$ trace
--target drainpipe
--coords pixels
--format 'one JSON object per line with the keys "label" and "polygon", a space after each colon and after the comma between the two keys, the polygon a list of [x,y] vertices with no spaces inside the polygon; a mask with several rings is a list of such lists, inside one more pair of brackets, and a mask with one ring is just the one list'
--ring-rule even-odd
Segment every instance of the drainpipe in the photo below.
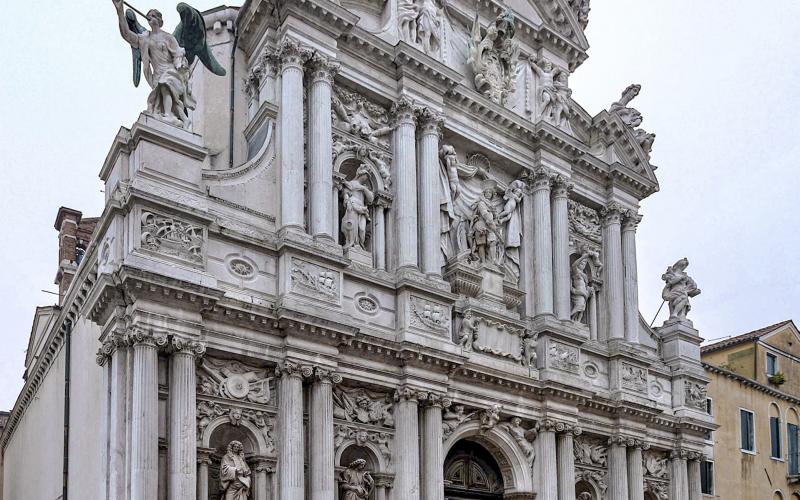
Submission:
{"label": "drainpipe", "polygon": [[71,361],[71,341],[72,321],[66,321],[65,346],[65,364],[64,387],[64,424],[63,459],[63,466],[62,471],[63,477],[62,482],[63,486],[62,491],[62,500],[68,500],[69,451],[69,438],[70,416],[70,383]]}
{"label": "drainpipe", "polygon": [[230,83],[229,108],[230,112],[229,141],[229,169],[234,168],[234,123],[235,101],[235,73],[236,51],[238,43],[238,31],[237,22],[235,21],[233,26],[234,32],[234,38],[231,53]]}

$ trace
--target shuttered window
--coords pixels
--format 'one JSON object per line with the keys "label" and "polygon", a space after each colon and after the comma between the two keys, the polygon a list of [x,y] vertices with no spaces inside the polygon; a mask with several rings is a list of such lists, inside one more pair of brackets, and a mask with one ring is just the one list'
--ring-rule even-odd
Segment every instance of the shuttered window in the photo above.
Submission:
{"label": "shuttered window", "polygon": [[744,409],[740,409],[740,421],[741,443],[741,449],[744,451],[755,452],[754,434],[754,416],[753,412]]}
{"label": "shuttered window", "polygon": [[777,417],[770,417],[770,429],[771,457],[777,459],[782,459],[781,440],[781,432],[780,419]]}
{"label": "shuttered window", "polygon": [[800,433],[797,425],[789,423],[787,427],[789,471],[789,475],[796,475],[800,474]]}

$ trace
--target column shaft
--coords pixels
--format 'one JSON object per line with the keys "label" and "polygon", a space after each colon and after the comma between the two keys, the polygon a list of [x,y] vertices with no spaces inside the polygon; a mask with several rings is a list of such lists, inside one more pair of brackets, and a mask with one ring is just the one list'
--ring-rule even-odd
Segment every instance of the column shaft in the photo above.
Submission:
{"label": "column shaft", "polygon": [[[269,497],[269,493],[266,467],[262,466],[257,466],[255,470],[254,493],[252,497],[255,500],[267,500]],[[332,496],[328,498],[332,498]]]}
{"label": "column shaft", "polygon": [[552,239],[550,195],[550,175],[543,171],[535,173],[533,192],[532,196],[533,200],[534,224],[533,228],[534,248],[534,265],[535,311],[536,315],[553,313],[553,281],[552,266],[553,262]]}
{"label": "column shaft", "polygon": [[396,121],[396,127],[394,133],[394,155],[393,159],[395,178],[394,186],[395,190],[394,213],[396,236],[394,243],[397,247],[397,267],[417,267],[418,263],[417,235],[418,227],[417,196],[415,122],[411,103],[402,99],[393,108]]}
{"label": "column shaft", "polygon": [[701,500],[702,495],[701,472],[701,465],[700,460],[696,459],[688,460],[688,500]]}
{"label": "column shaft", "polygon": [[440,275],[442,263],[441,252],[441,224],[440,215],[438,138],[440,123],[440,117],[427,108],[419,112],[420,136],[419,196],[421,222],[419,226],[420,247],[421,251],[420,266],[423,273],[430,275]]}
{"label": "column shaft", "polygon": [[158,401],[157,368],[157,349],[150,339],[135,343],[133,350],[132,410],[131,421],[132,433],[131,440],[131,500],[151,500],[157,497],[158,473]]}
{"label": "column shaft", "polygon": [[127,393],[129,389],[127,373],[128,365],[127,359],[128,355],[128,348],[119,344],[111,356],[109,431],[109,493],[110,499],[125,499],[126,485],[125,461],[126,449]]}
{"label": "column shaft", "polygon": [[672,471],[670,485],[670,500],[689,500],[689,488],[687,474],[687,462],[685,458],[680,458],[680,456],[674,456],[671,460],[671,469]]}
{"label": "column shaft", "polygon": [[575,473],[573,443],[573,435],[569,432],[558,434],[557,441],[557,458],[558,480],[558,500],[575,500],[576,496],[575,487]]}
{"label": "column shaft", "polygon": [[309,418],[310,428],[310,478],[311,500],[333,500],[335,496],[334,457],[334,451],[332,385],[330,380],[319,379],[311,387],[311,405]]}
{"label": "column shaft", "polygon": [[552,499],[558,498],[558,479],[557,464],[556,435],[554,431],[550,430],[542,430],[536,440],[539,444],[539,449],[537,455],[536,461],[539,465],[540,481],[539,497],[543,498]]}
{"label": "column shaft", "polygon": [[281,374],[279,386],[279,438],[278,479],[280,491],[280,499],[285,500],[304,500],[304,447],[303,424],[303,402],[302,379],[298,369],[288,369]]}
{"label": "column shaft", "polygon": [[170,407],[169,420],[168,470],[169,484],[169,500],[193,500],[197,499],[196,458],[196,388],[194,356],[191,352],[179,351],[172,354],[170,369],[169,403]]}
{"label": "column shaft", "polygon": [[332,203],[333,183],[332,148],[331,93],[333,74],[336,70],[323,55],[315,54],[311,62],[312,72],[308,117],[309,131],[309,179],[310,231],[313,236],[327,236],[334,238],[332,223],[329,211]]}
{"label": "column shaft", "polygon": [[395,478],[393,490],[394,498],[406,500],[420,500],[420,489],[419,484],[420,472],[419,461],[420,457],[419,448],[419,438],[418,405],[416,400],[409,396],[400,398],[395,407]]}
{"label": "column shaft", "polygon": [[559,176],[554,183],[552,202],[553,261],[554,291],[555,314],[558,319],[566,320],[570,318],[571,303],[570,294],[571,287],[569,255],[568,196],[571,185],[564,179]]}
{"label": "column shaft", "polygon": [[209,487],[208,483],[209,465],[209,458],[205,458],[198,461],[197,481],[197,500],[204,500],[209,498]]}
{"label": "column shaft", "polygon": [[642,449],[637,446],[627,448],[628,489],[629,497],[632,500],[644,498],[644,483],[643,476],[642,453]]}
{"label": "column shaft", "polygon": [[617,443],[612,443],[609,448],[609,454],[608,458],[609,462],[609,500],[628,500],[627,459],[626,445]]}
{"label": "column shaft", "polygon": [[630,342],[638,342],[639,320],[637,263],[636,248],[636,226],[641,218],[635,214],[626,214],[621,236],[622,241],[623,269],[624,280],[623,284],[624,294],[624,325],[625,339]]}
{"label": "column shaft", "polygon": [[426,500],[444,500],[444,479],[443,474],[444,460],[442,444],[442,407],[438,404],[431,404],[423,409],[422,452],[422,498]]}
{"label": "column shaft", "polygon": [[303,102],[303,75],[304,51],[294,42],[286,40],[279,51],[282,59],[281,81],[280,128],[280,153],[282,170],[280,175],[281,189],[281,227],[292,227],[296,229],[304,230],[304,151]]}
{"label": "column shaft", "polygon": [[374,268],[381,270],[386,270],[386,236],[385,213],[385,207],[379,204],[375,206],[374,215],[373,229],[374,233],[373,237],[374,247]]}
{"label": "column shaft", "polygon": [[534,221],[533,201],[531,196],[526,196],[523,201],[521,210],[522,216],[523,232],[524,238],[521,250],[521,276],[520,285],[525,292],[524,305],[524,311],[526,316],[534,317],[536,309],[536,303],[535,296],[537,292],[535,288],[534,251]]}
{"label": "column shaft", "polygon": [[605,256],[603,269],[606,313],[606,338],[623,338],[624,332],[623,275],[620,224],[620,208],[614,203],[602,211],[604,216],[603,235],[603,249]]}

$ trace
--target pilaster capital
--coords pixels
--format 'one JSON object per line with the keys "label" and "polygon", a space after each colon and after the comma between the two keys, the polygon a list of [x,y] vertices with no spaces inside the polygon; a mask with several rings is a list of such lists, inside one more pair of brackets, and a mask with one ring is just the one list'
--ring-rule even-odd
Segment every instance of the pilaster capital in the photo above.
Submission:
{"label": "pilaster capital", "polygon": [[210,448],[197,448],[196,455],[198,464],[210,465],[212,462],[211,455],[213,454],[214,450]]}
{"label": "pilaster capital", "polygon": [[171,348],[173,353],[179,353],[192,356],[201,357],[205,354],[206,348],[205,343],[191,339],[187,339],[179,336],[172,336]]}
{"label": "pilaster capital", "polygon": [[624,231],[629,230],[636,231],[638,224],[642,221],[642,216],[638,214],[638,212],[634,210],[625,210],[622,214],[622,230]]}
{"label": "pilaster capital", "polygon": [[688,458],[689,452],[688,450],[681,448],[676,448],[671,450],[670,449],[669,458],[672,460],[685,460]]}
{"label": "pilaster capital", "polygon": [[403,402],[407,401],[410,402],[419,403],[421,399],[425,399],[426,393],[425,393],[409,386],[402,386],[394,392],[394,402]]}
{"label": "pilaster capital", "polygon": [[391,207],[392,203],[392,199],[391,195],[387,192],[383,191],[378,191],[380,192],[375,193],[374,204],[377,208],[378,207],[385,209]]}
{"label": "pilaster capital", "polygon": [[422,135],[435,135],[439,136],[444,123],[444,118],[440,113],[429,107],[420,107],[415,110],[417,121]]}
{"label": "pilaster capital", "polygon": [[159,348],[163,348],[167,346],[169,342],[167,334],[162,332],[155,332],[141,328],[135,327],[128,332],[126,338],[128,345],[135,347],[140,346]]}
{"label": "pilaster capital", "polygon": [[111,357],[113,353],[116,348],[116,346],[113,340],[109,338],[102,342],[102,343],[96,354],[96,361],[99,366],[104,366]]}
{"label": "pilaster capital", "polygon": [[611,446],[621,446],[625,447],[633,445],[635,440],[632,438],[619,434],[614,434],[608,437],[608,444]]}
{"label": "pilaster capital", "polygon": [[408,124],[415,125],[416,120],[414,100],[403,94],[396,102],[392,104],[390,111],[390,116],[396,125],[403,124]]}
{"label": "pilaster capital", "polygon": [[550,418],[546,418],[541,423],[541,429],[558,433],[564,433],[576,436],[580,435],[582,432],[582,428],[575,424]]}
{"label": "pilaster capital", "polygon": [[534,192],[545,190],[550,190],[553,177],[549,170],[543,167],[535,167],[528,177],[528,180],[530,188]]}
{"label": "pilaster capital", "polygon": [[330,384],[337,384],[341,383],[343,379],[341,375],[335,371],[327,368],[321,367],[314,367],[314,380],[321,383]]}
{"label": "pilaster capital", "polygon": [[314,52],[310,57],[308,61],[308,65],[311,71],[310,75],[312,82],[325,82],[331,85],[335,76],[338,72],[340,68],[340,64],[334,60],[318,52]]}
{"label": "pilaster capital", "polygon": [[419,402],[424,407],[433,407],[444,408],[446,402],[448,407],[450,401],[440,395],[432,392],[428,392],[426,393],[420,393]]}
{"label": "pilaster capital", "polygon": [[277,55],[280,59],[283,71],[290,68],[296,68],[302,71],[305,62],[311,58],[312,53],[309,49],[304,47],[299,43],[297,41],[290,38],[285,38],[282,42],[277,51]]}
{"label": "pilaster capital", "polygon": [[276,463],[274,458],[262,457],[263,456],[258,456],[253,458],[254,464],[254,472],[274,473],[276,469],[275,470]]}
{"label": "pilaster capital", "polygon": [[686,455],[687,460],[692,461],[697,461],[702,460],[705,458],[705,454],[700,452],[694,451],[687,451],[687,457]]}
{"label": "pilaster capital", "polygon": [[564,198],[568,197],[570,191],[574,188],[574,185],[569,179],[559,174],[552,177],[552,196],[555,198]]}
{"label": "pilaster capital", "polygon": [[293,361],[288,360],[284,360],[276,366],[276,375],[279,377],[295,377],[301,379],[312,377],[314,371],[313,367],[306,365],[302,365]]}
{"label": "pilaster capital", "polygon": [[624,210],[622,206],[617,202],[610,202],[605,206],[600,209],[600,215],[604,226],[615,224],[619,224],[621,222],[622,214]]}

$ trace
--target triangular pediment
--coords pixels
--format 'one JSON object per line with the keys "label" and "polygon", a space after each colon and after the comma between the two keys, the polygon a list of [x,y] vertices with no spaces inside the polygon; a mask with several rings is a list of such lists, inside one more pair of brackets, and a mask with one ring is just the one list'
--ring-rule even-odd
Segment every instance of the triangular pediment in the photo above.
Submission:
{"label": "triangular pediment", "polygon": [[537,10],[543,13],[544,23],[550,27],[555,32],[571,41],[584,50],[588,49],[589,45],[584,33],[584,29],[579,22],[577,12],[569,0],[526,0],[531,3],[538,4]]}
{"label": "triangular pediment", "polygon": [[610,113],[605,110],[597,114],[592,120],[593,131],[591,142],[592,150],[605,152],[600,155],[608,163],[618,162],[627,169],[643,177],[657,186],[658,181],[654,172],[657,167],[650,163],[650,155],[644,151],[634,135],[634,130],[623,122],[621,118],[615,113]]}

